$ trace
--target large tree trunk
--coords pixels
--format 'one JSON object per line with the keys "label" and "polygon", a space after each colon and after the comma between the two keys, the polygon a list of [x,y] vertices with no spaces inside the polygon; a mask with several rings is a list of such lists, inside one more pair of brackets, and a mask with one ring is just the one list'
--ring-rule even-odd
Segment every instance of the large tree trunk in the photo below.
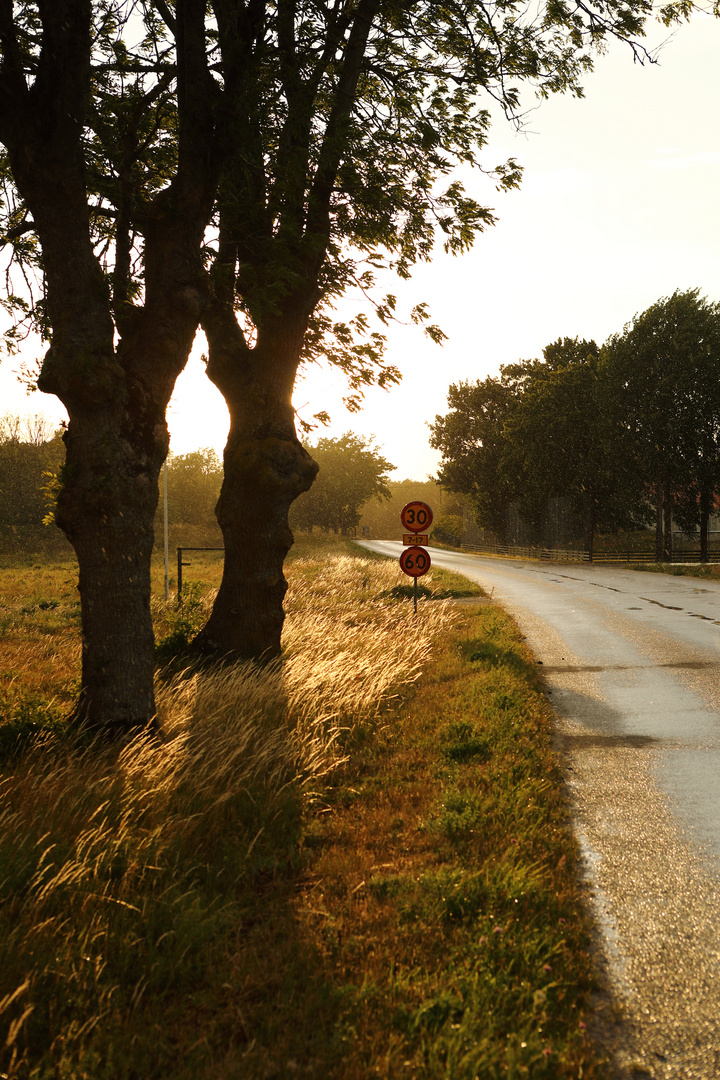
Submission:
{"label": "large tree trunk", "polygon": [[[154,638],[150,607],[150,565],[154,539],[153,524],[158,500],[160,471],[167,453],[169,438],[165,415],[174,382],[187,361],[199,314],[199,293],[192,302],[188,283],[178,294],[171,286],[163,296],[155,296],[152,287],[144,311],[137,311],[125,326],[126,336],[93,365],[93,375],[77,378],[78,358],[76,349],[52,347],[47,356],[39,382],[40,389],[58,394],[71,417],[64,437],[66,457],[55,519],[74,547],[78,559],[82,630],[82,665],[80,695],[72,717],[76,725],[115,737],[154,723]],[[112,366],[116,369],[107,381],[102,378]]]}
{"label": "large tree trunk", "polygon": [[38,383],[40,390],[59,396],[70,416],[57,519],[78,554],[82,624],[82,676],[75,720],[92,730],[120,737],[154,721],[153,676],[153,633],[150,615],[150,562],[159,473],[168,445],[165,412],[175,381],[186,362],[200,316],[205,278],[200,249],[214,194],[207,60],[205,49],[205,0],[178,0],[175,6],[178,80],[179,161],[174,179],[144,211],[144,305],[135,307],[126,291],[113,293],[92,244],[82,136],[91,97],[91,4],[86,0],[47,0],[41,4],[42,50],[34,85],[29,89],[11,19],[0,20],[4,62],[0,71],[0,137],[7,148],[15,182],[30,211],[42,250],[51,341]]}
{"label": "large tree trunk", "polygon": [[57,521],[77,552],[82,625],[82,667],[80,695],[74,714],[75,723],[114,735],[145,726],[155,717],[153,692],[154,640],[150,609],[150,561],[153,544],[153,519],[157,498],[159,469],[167,448],[167,434],[161,412],[155,432],[129,432],[128,415],[100,412],[83,417],[71,403],[71,421],[65,437],[66,449],[65,482],[57,505]]}
{"label": "large tree trunk", "polygon": [[278,654],[284,618],[283,601],[288,586],[283,571],[284,560],[294,541],[287,518],[292,502],[312,485],[318,467],[296,437],[291,399],[302,337],[297,332],[260,341],[252,351],[244,343],[231,308],[204,321],[209,347],[208,375],[222,392],[230,411],[231,425],[224,456],[224,478],[216,513],[224,538],[225,554],[223,576],[210,619],[193,643],[199,651],[225,659],[268,659]]}

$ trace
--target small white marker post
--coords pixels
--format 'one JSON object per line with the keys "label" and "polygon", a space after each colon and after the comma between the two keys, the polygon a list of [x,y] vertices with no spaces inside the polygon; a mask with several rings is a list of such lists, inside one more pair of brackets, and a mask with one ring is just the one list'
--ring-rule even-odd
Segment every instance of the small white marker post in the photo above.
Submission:
{"label": "small white marker post", "polygon": [[407,549],[400,556],[400,567],[407,575],[412,577],[414,582],[413,597],[415,614],[417,611],[417,579],[425,574],[430,569],[431,561],[429,553],[421,549],[429,544],[429,534],[424,533],[423,529],[429,529],[433,519],[433,513],[429,506],[423,502],[414,501],[405,505],[400,515],[401,523],[408,532],[403,535],[403,543]]}

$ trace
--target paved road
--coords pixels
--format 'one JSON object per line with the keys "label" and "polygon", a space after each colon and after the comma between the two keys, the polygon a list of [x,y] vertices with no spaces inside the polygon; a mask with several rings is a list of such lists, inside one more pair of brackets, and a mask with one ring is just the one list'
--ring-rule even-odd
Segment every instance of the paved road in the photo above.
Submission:
{"label": "paved road", "polygon": [[[597,1035],[614,1053],[616,1077],[711,1080],[720,1076],[720,584],[696,579],[577,564],[552,564],[486,558],[431,549],[433,564],[457,570],[480,583],[518,622],[546,675],[549,694],[559,716],[558,731],[565,752],[576,828],[592,892],[610,993],[598,1001]],[[388,554],[399,555],[401,544],[377,541],[364,546]]]}

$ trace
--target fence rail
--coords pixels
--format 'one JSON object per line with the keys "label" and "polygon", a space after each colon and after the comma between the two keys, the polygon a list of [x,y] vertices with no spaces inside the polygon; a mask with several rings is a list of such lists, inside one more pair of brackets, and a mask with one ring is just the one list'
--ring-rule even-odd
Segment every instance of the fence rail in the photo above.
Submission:
{"label": "fence rail", "polygon": [[[479,554],[487,554],[553,561],[591,562],[588,551],[574,549],[559,549],[534,546],[491,544],[486,544],[468,549]],[[592,563],[653,563],[657,562],[655,550],[626,550],[624,551],[597,551],[593,553]],[[675,563],[701,562],[700,551],[675,550],[668,561]],[[720,549],[708,552],[708,561],[715,563],[720,562]]]}
{"label": "fence rail", "polygon": [[224,551],[224,547],[196,547],[186,546],[177,548],[177,602],[178,606],[182,606],[183,572],[183,567],[191,565],[183,561],[183,553],[191,551],[195,552],[202,551]]}

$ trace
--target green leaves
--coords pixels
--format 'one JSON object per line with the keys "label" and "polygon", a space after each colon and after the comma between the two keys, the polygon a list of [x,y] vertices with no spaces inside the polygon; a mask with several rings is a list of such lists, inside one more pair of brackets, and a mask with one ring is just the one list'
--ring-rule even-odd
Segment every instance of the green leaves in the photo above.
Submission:
{"label": "green leaves", "polygon": [[310,490],[301,495],[295,502],[291,511],[291,526],[310,530],[315,526],[345,534],[360,521],[360,513],[364,504],[373,497],[388,498],[390,493],[387,482],[389,474],[395,467],[379,454],[372,442],[349,432],[338,439],[320,438],[315,446],[310,445],[306,447],[320,467],[318,477]]}
{"label": "green leaves", "polygon": [[543,349],[543,359],[504,366],[499,377],[449,387],[449,412],[432,425],[431,444],[444,454],[439,480],[451,490],[468,496],[479,524],[504,539],[510,504],[541,535],[551,499],[567,498],[578,520],[584,520],[586,549],[591,551],[596,528],[610,533],[647,524],[654,501],[673,508],[679,525],[691,530],[707,519],[720,488],[720,304],[710,304],[696,289],[659,300],[606,343],[601,351],[593,341],[562,338]]}

